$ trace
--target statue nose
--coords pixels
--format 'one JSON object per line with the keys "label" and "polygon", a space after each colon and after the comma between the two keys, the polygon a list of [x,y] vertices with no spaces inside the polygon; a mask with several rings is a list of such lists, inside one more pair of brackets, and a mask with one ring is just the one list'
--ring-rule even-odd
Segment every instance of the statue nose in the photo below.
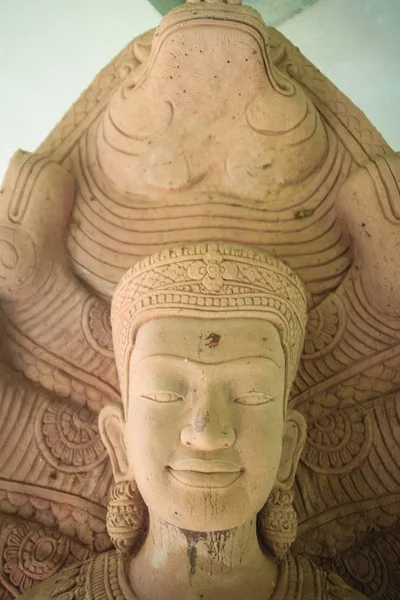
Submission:
{"label": "statue nose", "polygon": [[236,438],[235,432],[228,418],[227,414],[222,414],[222,411],[209,410],[202,407],[195,415],[192,421],[187,424],[181,431],[181,441],[185,446],[192,447],[200,451],[208,452],[225,449],[233,446]]}

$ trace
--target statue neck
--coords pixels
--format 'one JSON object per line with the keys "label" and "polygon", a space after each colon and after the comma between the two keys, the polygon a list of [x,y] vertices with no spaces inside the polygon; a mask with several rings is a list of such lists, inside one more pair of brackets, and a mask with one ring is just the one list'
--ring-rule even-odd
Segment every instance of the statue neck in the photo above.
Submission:
{"label": "statue neck", "polygon": [[129,577],[131,586],[139,600],[150,600],[156,598],[191,600],[202,598],[206,600],[222,600],[226,598],[237,600],[250,597],[255,600],[267,600],[272,596],[278,576],[278,569],[274,558],[263,553],[258,542],[256,527],[256,518],[237,528],[223,531],[201,532],[187,531],[167,523],[152,515],[150,519],[149,533],[143,546],[138,554],[129,564]]}

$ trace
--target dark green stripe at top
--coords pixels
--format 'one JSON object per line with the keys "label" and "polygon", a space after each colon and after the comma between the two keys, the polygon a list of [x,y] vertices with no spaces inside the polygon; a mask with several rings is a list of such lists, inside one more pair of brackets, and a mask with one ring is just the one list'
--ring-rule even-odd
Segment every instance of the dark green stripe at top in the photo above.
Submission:
{"label": "dark green stripe at top", "polygon": [[164,16],[166,14],[172,9],[181,4],[185,3],[185,0],[149,0],[152,5]]}

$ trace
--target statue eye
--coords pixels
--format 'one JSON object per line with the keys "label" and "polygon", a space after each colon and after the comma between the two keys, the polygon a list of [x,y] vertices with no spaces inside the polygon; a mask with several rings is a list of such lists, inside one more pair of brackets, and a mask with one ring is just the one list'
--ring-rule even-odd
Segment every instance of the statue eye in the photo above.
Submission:
{"label": "statue eye", "polygon": [[270,403],[275,401],[276,399],[275,397],[267,393],[257,392],[253,392],[242,395],[234,400],[235,403],[247,406],[256,406]]}
{"label": "statue eye", "polygon": [[158,391],[160,392],[155,392],[142,395],[141,397],[148,400],[159,403],[170,403],[174,402],[181,401],[183,398],[177,394],[170,392]]}

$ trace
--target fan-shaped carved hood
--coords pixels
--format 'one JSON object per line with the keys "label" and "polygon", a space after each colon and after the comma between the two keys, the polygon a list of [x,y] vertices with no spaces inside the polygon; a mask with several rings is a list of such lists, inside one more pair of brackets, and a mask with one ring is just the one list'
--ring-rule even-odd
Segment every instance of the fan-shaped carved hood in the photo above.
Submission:
{"label": "fan-shaped carved hood", "polygon": [[[298,86],[272,66],[268,53],[268,31],[258,13],[251,8],[232,4],[202,4],[184,4],[167,15],[157,30],[148,60],[140,69],[130,73],[112,99],[99,124],[97,140],[97,155],[102,171],[118,192],[156,199],[167,192],[216,192],[226,194],[239,193],[250,200],[264,199],[277,193],[277,186],[301,179],[313,169],[325,150],[325,139],[323,130],[315,137],[318,120],[317,113]],[[296,159],[299,144],[302,148],[301,161]]]}

